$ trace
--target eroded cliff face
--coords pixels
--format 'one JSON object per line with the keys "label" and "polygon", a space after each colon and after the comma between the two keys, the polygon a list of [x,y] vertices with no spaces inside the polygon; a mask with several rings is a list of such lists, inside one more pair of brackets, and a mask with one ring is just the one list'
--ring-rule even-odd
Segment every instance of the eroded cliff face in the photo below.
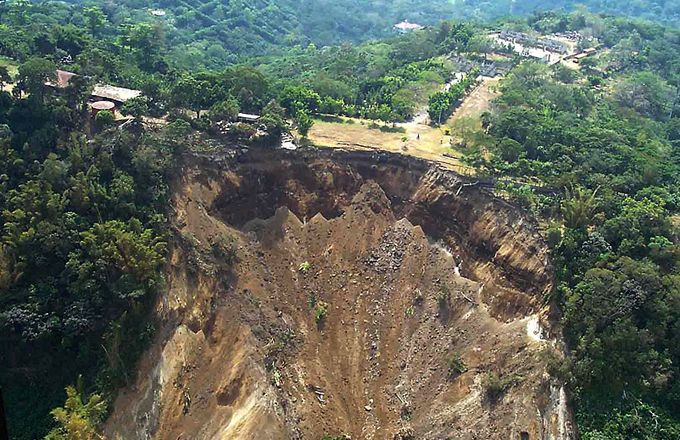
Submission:
{"label": "eroded cliff face", "polygon": [[[347,435],[355,439],[572,439],[571,419],[563,389],[546,374],[540,351],[552,343],[548,307],[542,305],[543,294],[551,288],[552,277],[544,244],[528,222],[513,209],[484,192],[483,187],[415,160],[366,153],[253,151],[234,158],[218,157],[191,158],[177,182],[173,205],[174,242],[167,272],[168,288],[156,307],[163,328],[142,361],[135,384],[122,391],[106,429],[111,438],[206,439],[319,439],[326,435]],[[484,383],[489,372],[505,382],[504,391],[495,397]]]}

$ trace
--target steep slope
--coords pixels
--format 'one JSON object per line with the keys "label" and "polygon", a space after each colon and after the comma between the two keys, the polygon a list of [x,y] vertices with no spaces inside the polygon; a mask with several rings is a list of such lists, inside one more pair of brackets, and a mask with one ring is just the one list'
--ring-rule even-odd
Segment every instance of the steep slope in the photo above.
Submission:
{"label": "steep slope", "polygon": [[[371,154],[255,152],[232,159],[217,156],[195,160],[178,181],[173,203],[176,237],[168,270],[168,292],[159,300],[158,313],[164,324],[155,344],[143,360],[136,383],[121,393],[106,429],[112,438],[198,439],[203,438],[318,438],[329,434],[371,439],[441,438],[572,439],[570,416],[563,391],[546,375],[540,351],[551,343],[549,309],[541,305],[541,294],[550,288],[551,278],[544,245],[522,218],[474,186],[463,187],[460,178],[411,159]],[[487,385],[489,373],[499,376],[500,388]]]}

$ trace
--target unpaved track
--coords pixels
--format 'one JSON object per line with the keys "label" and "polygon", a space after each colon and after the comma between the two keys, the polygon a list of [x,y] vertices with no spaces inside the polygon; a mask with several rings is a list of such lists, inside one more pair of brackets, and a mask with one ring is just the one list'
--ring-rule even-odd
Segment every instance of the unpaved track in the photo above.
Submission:
{"label": "unpaved track", "polygon": [[501,78],[492,78],[484,77],[479,85],[465,98],[463,102],[456,110],[448,121],[449,125],[459,119],[466,117],[473,117],[478,118],[482,113],[490,108],[491,101],[500,94],[496,89]]}

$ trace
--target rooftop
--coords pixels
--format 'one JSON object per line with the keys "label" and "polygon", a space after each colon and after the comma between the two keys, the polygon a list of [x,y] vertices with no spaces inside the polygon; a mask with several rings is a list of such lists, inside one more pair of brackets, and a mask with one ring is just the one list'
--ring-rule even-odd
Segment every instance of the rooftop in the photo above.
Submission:
{"label": "rooftop", "polygon": [[238,119],[250,121],[256,121],[260,119],[260,117],[259,115],[243,113],[238,113]]}
{"label": "rooftop", "polygon": [[[91,96],[105,100],[110,100],[118,102],[125,102],[130,99],[140,96],[142,93],[141,91],[103,84],[98,84],[94,86]],[[64,88],[68,86],[71,79],[78,74],[62,70],[56,70],[56,81],[48,81],[45,83],[47,86],[59,88]]]}
{"label": "rooftop", "polygon": [[110,85],[98,84],[93,88],[92,96],[109,100],[120,102],[125,102],[131,99],[141,96],[142,92],[138,90],[129,89]]}
{"label": "rooftop", "polygon": [[45,84],[52,87],[63,88],[67,87],[72,77],[77,75],[75,73],[62,70],[56,70],[56,81],[47,81]]}
{"label": "rooftop", "polygon": [[419,30],[424,28],[424,27],[418,24],[409,22],[408,20],[405,20],[393,26],[397,29],[402,31],[406,31]]}

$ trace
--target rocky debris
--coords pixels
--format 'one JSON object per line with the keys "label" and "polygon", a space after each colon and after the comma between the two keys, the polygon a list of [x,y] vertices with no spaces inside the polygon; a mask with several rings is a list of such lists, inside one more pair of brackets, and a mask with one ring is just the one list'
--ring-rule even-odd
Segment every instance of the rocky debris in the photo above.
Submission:
{"label": "rocky debris", "polygon": [[407,246],[413,240],[412,227],[406,222],[398,222],[382,236],[380,242],[376,248],[372,249],[368,257],[366,258],[365,263],[376,271],[382,274],[398,271],[401,267]]}
{"label": "rocky debris", "polygon": [[394,434],[393,439],[394,440],[412,440],[416,439],[414,429],[410,427],[402,427],[399,431]]}
{"label": "rocky debris", "polygon": [[326,403],[325,396],[325,394],[322,388],[317,386],[313,386],[311,387],[319,403],[324,404]]}
{"label": "rocky debris", "polygon": [[374,214],[382,214],[387,216],[391,216],[391,203],[382,188],[375,181],[368,181],[367,183],[363,184],[358,192],[354,196],[351,202],[351,206],[355,208],[361,209],[365,207],[369,208]]}

